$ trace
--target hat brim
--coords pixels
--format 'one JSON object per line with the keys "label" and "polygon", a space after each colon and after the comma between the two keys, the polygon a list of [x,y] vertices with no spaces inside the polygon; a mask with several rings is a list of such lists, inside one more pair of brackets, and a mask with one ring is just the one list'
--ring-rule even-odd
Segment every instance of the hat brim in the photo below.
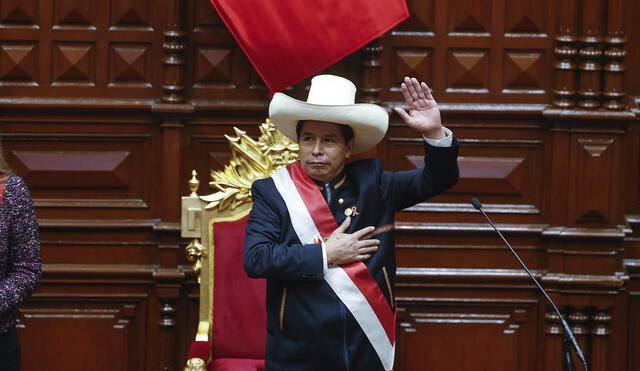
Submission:
{"label": "hat brim", "polygon": [[316,120],[348,125],[354,130],[354,146],[351,153],[361,153],[373,147],[382,140],[388,128],[389,116],[385,109],[375,104],[360,103],[349,105],[321,105],[309,103],[292,98],[282,93],[276,93],[272,98],[269,108],[269,117],[277,128],[292,141],[297,142],[296,125],[300,120]]}

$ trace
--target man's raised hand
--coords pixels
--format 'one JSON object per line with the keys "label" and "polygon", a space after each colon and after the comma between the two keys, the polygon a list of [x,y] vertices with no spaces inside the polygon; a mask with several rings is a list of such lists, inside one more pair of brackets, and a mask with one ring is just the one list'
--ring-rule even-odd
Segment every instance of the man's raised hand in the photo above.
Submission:
{"label": "man's raised hand", "polygon": [[362,238],[371,233],[375,228],[371,226],[363,228],[351,234],[344,233],[350,224],[351,218],[347,217],[343,223],[332,233],[325,243],[328,265],[342,265],[365,260],[370,258],[371,254],[377,250],[380,241],[376,239],[372,239],[362,240]]}
{"label": "man's raised hand", "polygon": [[420,82],[415,78],[405,77],[401,87],[402,92],[410,112],[401,107],[395,107],[394,109],[405,122],[407,125],[420,132],[428,138],[433,139],[440,139],[446,136],[442,127],[440,113],[436,102],[431,94],[430,90],[425,82]]}

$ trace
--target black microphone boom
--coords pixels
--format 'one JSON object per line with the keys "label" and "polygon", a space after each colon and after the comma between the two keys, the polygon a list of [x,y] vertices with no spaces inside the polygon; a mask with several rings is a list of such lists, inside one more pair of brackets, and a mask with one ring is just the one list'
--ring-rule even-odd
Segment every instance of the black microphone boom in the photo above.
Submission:
{"label": "black microphone boom", "polygon": [[470,202],[475,208],[481,212],[484,217],[497,233],[504,243],[507,246],[523,268],[528,274],[558,315],[563,327],[565,336],[564,347],[566,369],[570,370],[574,369],[568,347],[566,346],[567,338],[572,345],[578,357],[584,365],[584,370],[588,371],[587,363],[583,353],[579,346],[573,333],[558,308],[538,281],[529,270],[517,253],[510,245],[496,226],[492,222],[482,208],[481,202],[475,197],[473,197]]}

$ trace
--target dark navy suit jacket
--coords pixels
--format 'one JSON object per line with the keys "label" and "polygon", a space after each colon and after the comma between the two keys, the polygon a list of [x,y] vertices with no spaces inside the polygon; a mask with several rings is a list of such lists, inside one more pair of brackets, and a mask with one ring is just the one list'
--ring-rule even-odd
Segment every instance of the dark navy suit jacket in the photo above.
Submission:
{"label": "dark navy suit jacket", "polygon": [[[245,270],[251,278],[267,278],[267,337],[266,364],[267,370],[294,371],[316,370],[320,371],[365,370],[383,370],[382,366],[373,348],[353,317],[324,280],[322,248],[319,244],[301,244],[291,224],[287,208],[272,179],[268,178],[254,182],[252,186],[253,207],[247,224],[244,254]],[[353,216],[347,234],[368,226],[375,226],[379,233],[374,238],[380,239],[379,249],[365,262],[389,303],[393,302],[393,289],[396,268],[392,227],[395,212],[435,196],[455,184],[458,179],[457,153],[458,147],[455,136],[451,147],[435,147],[425,143],[425,168],[401,172],[384,172],[378,159],[361,160],[345,165],[345,172],[331,182],[329,206],[339,226],[346,218],[345,209],[355,207],[359,215]],[[390,283],[385,277],[386,270]]]}

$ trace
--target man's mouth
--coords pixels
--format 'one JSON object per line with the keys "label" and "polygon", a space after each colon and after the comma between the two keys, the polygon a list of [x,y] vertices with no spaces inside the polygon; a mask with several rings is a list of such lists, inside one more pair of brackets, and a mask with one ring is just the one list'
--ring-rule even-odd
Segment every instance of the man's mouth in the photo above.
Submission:
{"label": "man's mouth", "polygon": [[314,167],[328,166],[330,164],[326,162],[316,161],[311,161],[306,163],[311,166]]}

